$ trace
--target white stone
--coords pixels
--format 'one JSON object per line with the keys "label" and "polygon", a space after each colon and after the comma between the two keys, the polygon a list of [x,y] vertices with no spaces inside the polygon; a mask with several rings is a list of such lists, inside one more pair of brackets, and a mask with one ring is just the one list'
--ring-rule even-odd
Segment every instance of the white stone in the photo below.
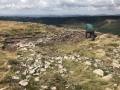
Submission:
{"label": "white stone", "polygon": [[65,85],[66,88],[69,88],[69,85]]}
{"label": "white stone", "polygon": [[94,67],[98,67],[98,66],[95,62]]}
{"label": "white stone", "polygon": [[97,69],[93,71],[93,73],[100,76],[104,76],[104,72],[100,69]]}
{"label": "white stone", "polygon": [[36,77],[35,80],[37,83],[39,81],[39,77]]}
{"label": "white stone", "polygon": [[20,72],[21,71],[17,71],[16,74],[19,74]]}
{"label": "white stone", "polygon": [[37,59],[34,61],[38,63],[40,61]]}
{"label": "white stone", "polygon": [[54,87],[51,87],[51,90],[56,90],[58,88]]}
{"label": "white stone", "polygon": [[28,85],[28,81],[24,80],[23,80],[18,83],[22,86],[24,86]]}
{"label": "white stone", "polygon": [[118,86],[116,85],[118,84],[114,84],[114,87]]}
{"label": "white stone", "polygon": [[21,79],[17,76],[13,76],[12,79],[18,80]]}
{"label": "white stone", "polygon": [[6,67],[10,68],[13,66],[9,65]]}
{"label": "white stone", "polygon": [[30,74],[34,74],[35,73],[35,69],[33,69],[29,71]]}
{"label": "white stone", "polygon": [[73,72],[75,71],[70,71],[71,74],[75,73]]}
{"label": "white stone", "polygon": [[63,58],[61,57],[56,57],[55,60],[61,60]]}
{"label": "white stone", "polygon": [[62,60],[61,60],[57,62],[60,64],[62,64]]}
{"label": "white stone", "polygon": [[87,57],[84,58],[87,60],[89,60],[89,58]]}
{"label": "white stone", "polygon": [[49,87],[47,86],[41,86],[42,89],[47,89]]}
{"label": "white stone", "polygon": [[39,76],[41,74],[39,73],[36,73],[32,75],[36,76]]}
{"label": "white stone", "polygon": [[21,74],[25,75],[29,72],[26,70]]}
{"label": "white stone", "polygon": [[51,63],[55,62],[53,61],[55,60],[50,60]]}
{"label": "white stone", "polygon": [[24,48],[19,49],[22,51],[27,51],[27,48],[24,47]]}
{"label": "white stone", "polygon": [[86,60],[85,65],[91,66],[91,62],[87,61]]}
{"label": "white stone", "polygon": [[77,62],[80,60],[76,59],[74,60]]}
{"label": "white stone", "polygon": [[75,60],[75,57],[71,55],[69,58],[72,60]]}
{"label": "white stone", "polygon": [[22,66],[26,67],[26,64],[22,63]]}
{"label": "white stone", "polygon": [[47,70],[43,68],[42,67],[40,71],[43,72]]}
{"label": "white stone", "polygon": [[45,69],[47,69],[49,66],[50,65],[45,65]]}
{"label": "white stone", "polygon": [[64,59],[68,59],[69,57],[68,56],[64,56]]}
{"label": "white stone", "polygon": [[78,60],[82,60],[82,58],[78,58]]}

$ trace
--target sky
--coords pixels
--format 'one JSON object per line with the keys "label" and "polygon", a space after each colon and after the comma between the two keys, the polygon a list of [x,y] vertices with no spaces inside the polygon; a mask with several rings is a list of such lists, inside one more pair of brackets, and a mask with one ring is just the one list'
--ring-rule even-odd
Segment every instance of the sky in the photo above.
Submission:
{"label": "sky", "polygon": [[95,15],[104,14],[111,15],[120,14],[120,0],[0,0],[0,15],[42,15],[40,16],[48,15],[46,16],[53,15],[60,15],[58,16],[63,15]]}

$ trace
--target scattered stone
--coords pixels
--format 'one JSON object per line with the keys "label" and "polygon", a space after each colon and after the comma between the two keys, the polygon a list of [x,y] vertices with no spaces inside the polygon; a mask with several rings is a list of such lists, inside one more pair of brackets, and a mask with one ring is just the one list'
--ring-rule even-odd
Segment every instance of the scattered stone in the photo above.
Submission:
{"label": "scattered stone", "polygon": [[68,56],[64,56],[64,59],[69,59],[69,57]]}
{"label": "scattered stone", "polygon": [[117,87],[117,84],[114,84],[114,87]]}
{"label": "scattered stone", "polygon": [[56,90],[58,88],[54,87],[51,87],[51,90]]}
{"label": "scattered stone", "polygon": [[70,57],[71,60],[75,60],[75,57],[73,56]]}
{"label": "scattered stone", "polygon": [[17,76],[13,76],[12,79],[18,80],[21,79]]}
{"label": "scattered stone", "polygon": [[100,69],[97,69],[93,71],[93,73],[100,76],[104,76],[104,72]]}
{"label": "scattered stone", "polygon": [[30,79],[31,77],[31,75],[27,75],[26,78],[26,79]]}
{"label": "scattered stone", "polygon": [[37,83],[39,81],[39,77],[36,77],[35,80]]}
{"label": "scattered stone", "polygon": [[23,80],[18,83],[22,86],[24,86],[28,85],[28,81],[24,80]]}
{"label": "scattered stone", "polygon": [[19,50],[23,51],[27,51],[27,48],[22,48]]}
{"label": "scattered stone", "polygon": [[[18,56],[18,58],[28,59],[26,61],[26,63],[21,63],[24,68],[25,68],[27,69],[21,72],[21,73],[25,75],[26,76],[25,80],[20,81],[19,83],[21,86],[25,86],[28,85],[29,82],[28,82],[32,77],[36,77],[34,79],[34,81],[38,82],[40,81],[39,79],[39,75],[41,74],[46,75],[47,72],[45,71],[50,68],[57,70],[55,69],[57,69],[61,76],[65,76],[68,70],[65,68],[64,67],[63,60],[66,59],[73,60],[80,63],[80,62],[86,64],[84,65],[88,65],[82,70],[86,70],[88,68],[92,71],[92,70],[93,69],[89,68],[92,64],[93,59],[83,56],[77,55],[77,54],[61,56],[57,56],[51,57],[46,55],[42,55],[32,49],[28,50],[30,49],[25,46],[28,46],[23,44],[22,48],[18,49],[21,50],[27,50],[31,51],[29,55],[27,57],[23,55]],[[93,73],[97,75],[103,77],[100,79],[107,81],[111,80],[112,78],[112,74],[110,74],[106,76],[104,76],[104,71],[100,69],[97,69],[93,71]],[[94,59],[94,61],[93,65],[97,68],[99,64],[100,67],[103,67],[100,65],[104,65],[104,61],[103,63],[102,60],[96,59]],[[98,55],[96,55],[102,57],[106,55],[106,53],[104,49],[99,49],[96,51]],[[118,63],[119,59],[117,54],[117,59],[115,55],[115,61],[111,64],[115,67],[118,68],[120,67],[119,65],[119,61]],[[41,86],[41,89],[48,89],[48,86]],[[57,90],[57,88],[55,87],[51,87],[51,90]],[[19,77],[14,76],[11,78],[15,79],[19,79]],[[69,73],[73,74],[75,72],[73,71],[69,71]],[[104,90],[112,90],[108,88],[107,88]],[[20,74],[20,72],[14,74],[16,74],[16,75]],[[114,52],[116,52],[115,50]],[[66,88],[68,88],[67,86]],[[56,68],[57,67],[59,68]]]}
{"label": "scattered stone", "polygon": [[21,71],[18,71],[14,73],[18,74],[21,73],[19,72]]}
{"label": "scattered stone", "polygon": [[29,73],[31,74],[34,74],[35,72],[35,70],[33,69],[32,70],[31,69]]}
{"label": "scattered stone", "polygon": [[75,73],[73,72],[75,71],[70,71],[71,74]]}
{"label": "scattered stone", "polygon": [[84,58],[87,60],[89,60],[89,58],[87,57]]}
{"label": "scattered stone", "polygon": [[59,64],[63,64],[62,63],[61,59],[60,61],[58,61]]}
{"label": "scattered stone", "polygon": [[49,87],[47,86],[41,86],[42,89],[47,89]]}
{"label": "scattered stone", "polygon": [[87,61],[86,60],[85,65],[91,66],[91,62]]}
{"label": "scattered stone", "polygon": [[13,66],[9,65],[6,67],[10,68]]}
{"label": "scattered stone", "polygon": [[40,71],[43,72],[45,72],[47,70],[43,68],[42,67]]}
{"label": "scattered stone", "polygon": [[32,75],[36,76],[39,76],[41,74],[39,73],[36,73]]}
{"label": "scattered stone", "polygon": [[21,74],[26,75],[28,71],[26,70]]}
{"label": "scattered stone", "polygon": [[61,57],[56,57],[55,60],[61,60],[63,58]]}
{"label": "scattered stone", "polygon": [[97,62],[96,64],[95,62],[94,67],[98,67]]}

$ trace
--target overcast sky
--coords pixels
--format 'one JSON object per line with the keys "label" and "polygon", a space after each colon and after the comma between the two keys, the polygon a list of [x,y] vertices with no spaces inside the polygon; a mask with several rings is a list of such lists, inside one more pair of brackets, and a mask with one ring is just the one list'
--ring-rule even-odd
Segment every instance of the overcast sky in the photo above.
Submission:
{"label": "overcast sky", "polygon": [[0,0],[0,15],[88,15],[105,14],[109,14],[107,15],[116,14],[120,14],[120,0]]}

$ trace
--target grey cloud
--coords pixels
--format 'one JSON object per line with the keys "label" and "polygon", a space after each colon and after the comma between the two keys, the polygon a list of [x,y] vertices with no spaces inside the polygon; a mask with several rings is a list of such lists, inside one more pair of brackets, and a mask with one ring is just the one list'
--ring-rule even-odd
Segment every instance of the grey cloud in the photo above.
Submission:
{"label": "grey cloud", "polygon": [[[41,14],[47,14],[45,15],[50,14],[76,14],[74,13],[79,14],[92,14],[89,12],[95,13],[93,14],[99,13],[103,14],[105,13],[109,13],[107,12],[111,13],[111,10],[114,10],[113,13],[120,13],[119,11],[120,9],[117,7],[120,7],[120,0],[113,0],[115,1],[107,0],[5,0],[7,1],[2,0],[2,1],[0,0],[0,9],[2,12],[3,13],[12,12],[17,14],[21,12],[24,12],[26,14],[30,14],[35,13],[39,14],[43,13]],[[13,10],[14,8],[14,12]],[[3,11],[4,9],[4,12]]]}

